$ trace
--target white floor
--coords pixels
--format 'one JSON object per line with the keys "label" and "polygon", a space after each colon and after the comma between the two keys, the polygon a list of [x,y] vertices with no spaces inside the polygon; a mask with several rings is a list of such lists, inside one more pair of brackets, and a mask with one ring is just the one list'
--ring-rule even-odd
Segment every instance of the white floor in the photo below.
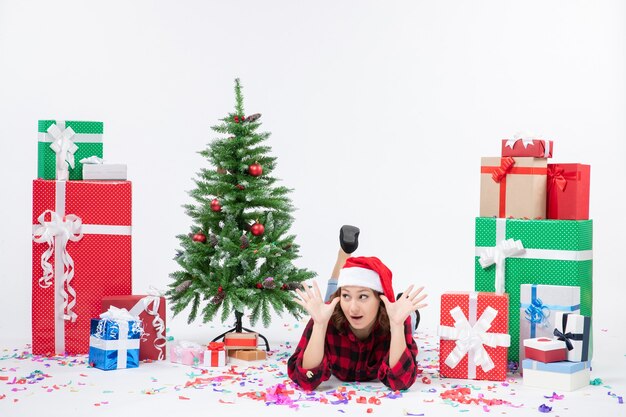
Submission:
{"label": "white floor", "polygon": [[[595,335],[595,351],[591,379],[600,378],[603,384],[584,388],[574,392],[556,392],[563,399],[554,399],[552,389],[536,389],[523,386],[519,375],[511,375],[505,383],[441,379],[437,376],[438,346],[433,329],[424,329],[417,334],[420,364],[431,383],[418,382],[407,392],[396,398],[379,383],[345,384],[333,379],[324,383],[314,395],[309,396],[294,390],[286,375],[286,361],[301,333],[303,322],[274,323],[265,333],[269,337],[273,351],[268,360],[255,362],[233,361],[225,368],[210,368],[206,370],[165,362],[142,363],[138,369],[105,372],[87,367],[85,356],[64,358],[34,359],[29,355],[25,344],[0,347],[0,416],[56,416],[115,415],[184,416],[231,415],[242,412],[257,416],[293,413],[300,415],[334,414],[421,415],[427,416],[500,414],[509,416],[536,415],[541,404],[552,407],[551,416],[626,416],[626,405],[619,403],[619,397],[626,397],[626,337],[613,329],[602,329],[601,322]],[[510,404],[486,406],[451,403],[440,398],[442,392],[465,385],[471,389],[470,398],[501,399]],[[223,328],[209,325],[184,326],[173,324],[180,331],[167,333],[174,338],[202,342],[218,334]],[[276,397],[289,404],[267,403],[259,399],[261,393],[279,386],[284,383],[287,394]],[[337,393],[343,386],[346,393],[354,392],[346,404],[345,397]]]}

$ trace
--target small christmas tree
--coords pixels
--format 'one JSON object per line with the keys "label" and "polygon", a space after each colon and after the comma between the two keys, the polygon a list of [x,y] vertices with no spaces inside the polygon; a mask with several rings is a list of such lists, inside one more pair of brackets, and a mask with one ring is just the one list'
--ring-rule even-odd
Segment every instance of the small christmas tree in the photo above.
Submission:
{"label": "small christmas tree", "polygon": [[291,213],[294,209],[288,196],[290,189],[276,185],[277,179],[272,176],[276,158],[269,156],[271,148],[263,144],[271,134],[259,131],[261,114],[245,116],[240,81],[235,79],[236,110],[211,129],[221,136],[199,153],[207,158],[212,167],[200,171],[190,194],[198,204],[185,204],[186,213],[194,220],[190,235],[177,235],[183,250],[178,250],[175,259],[182,269],[169,275],[174,279],[167,294],[175,315],[191,305],[188,322],[195,320],[202,305],[201,315],[204,322],[210,321],[220,309],[223,323],[233,311],[239,318],[248,309],[252,326],[261,318],[264,325],[268,326],[272,317],[270,307],[280,316],[284,309],[299,319],[302,310],[293,300],[293,290],[300,287],[300,283],[315,276],[313,272],[295,267],[292,263],[298,256],[299,247],[294,241],[296,236],[288,234],[293,221]]}

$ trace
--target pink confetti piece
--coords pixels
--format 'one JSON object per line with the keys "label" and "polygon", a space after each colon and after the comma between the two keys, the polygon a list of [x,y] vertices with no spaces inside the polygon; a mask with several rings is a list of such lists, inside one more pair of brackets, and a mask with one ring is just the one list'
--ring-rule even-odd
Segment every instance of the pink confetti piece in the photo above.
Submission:
{"label": "pink confetti piece", "polygon": [[179,396],[179,398],[178,396],[179,400],[190,400],[190,398],[183,396]]}

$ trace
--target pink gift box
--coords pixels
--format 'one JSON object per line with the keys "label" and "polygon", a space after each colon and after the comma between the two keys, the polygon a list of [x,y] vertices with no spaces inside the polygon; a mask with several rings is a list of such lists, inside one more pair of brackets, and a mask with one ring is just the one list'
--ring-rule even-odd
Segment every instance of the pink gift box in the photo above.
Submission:
{"label": "pink gift box", "polygon": [[193,366],[198,366],[203,364],[204,360],[205,347],[193,342],[181,341],[171,346],[170,351],[170,362]]}

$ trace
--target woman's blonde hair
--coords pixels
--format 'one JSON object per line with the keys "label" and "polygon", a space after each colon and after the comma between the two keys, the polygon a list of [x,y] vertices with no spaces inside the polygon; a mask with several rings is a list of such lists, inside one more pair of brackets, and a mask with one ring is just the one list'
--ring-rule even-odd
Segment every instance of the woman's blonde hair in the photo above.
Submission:
{"label": "woman's blonde hair", "polygon": [[[372,289],[373,294],[379,301],[379,308],[376,319],[379,326],[383,331],[388,332],[390,328],[389,320],[384,302],[380,298],[380,294]],[[331,317],[331,320],[334,326],[339,333],[344,333],[346,322],[347,324],[347,319],[343,311],[339,302],[335,307]],[[341,287],[330,296],[329,301],[341,296]]]}

